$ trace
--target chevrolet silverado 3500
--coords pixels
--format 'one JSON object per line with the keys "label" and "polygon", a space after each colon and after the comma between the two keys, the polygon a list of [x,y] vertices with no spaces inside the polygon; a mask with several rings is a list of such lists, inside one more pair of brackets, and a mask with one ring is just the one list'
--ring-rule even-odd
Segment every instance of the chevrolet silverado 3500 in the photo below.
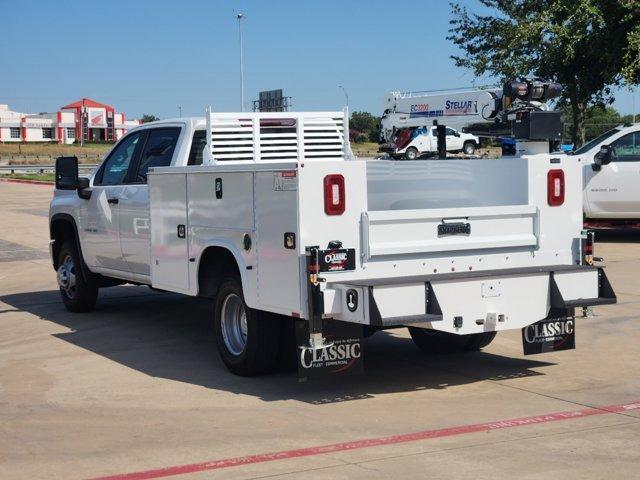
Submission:
{"label": "chevrolet silverado 3500", "polygon": [[[582,166],[575,156],[537,153],[506,159],[457,159],[426,161],[359,160],[352,156],[347,138],[347,112],[221,113],[207,111],[205,118],[175,119],[144,124],[121,138],[90,178],[79,178],[75,157],[60,157],[57,162],[55,191],[50,208],[51,252],[63,302],[70,312],[92,311],[100,288],[123,283],[150,285],[155,289],[210,298],[215,306],[213,322],[219,353],[230,371],[243,376],[272,371],[284,349],[283,330],[297,330],[299,369],[345,371],[362,355],[359,338],[377,330],[406,326],[420,349],[440,353],[476,350],[488,344],[499,330],[522,329],[525,346],[551,351],[574,333],[574,308],[616,302],[603,269],[585,264],[582,237]],[[342,334],[331,331],[331,324],[355,329]],[[545,150],[536,142],[530,142],[528,151]]]}

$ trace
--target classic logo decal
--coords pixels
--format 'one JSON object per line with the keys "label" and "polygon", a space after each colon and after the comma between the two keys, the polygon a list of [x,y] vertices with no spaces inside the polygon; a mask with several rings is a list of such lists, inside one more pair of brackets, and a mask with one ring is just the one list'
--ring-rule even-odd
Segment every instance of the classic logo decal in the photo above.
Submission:
{"label": "classic logo decal", "polygon": [[564,317],[546,319],[525,327],[522,330],[522,336],[524,352],[526,355],[554,351],[566,350],[575,348],[575,321],[574,317]]}
{"label": "classic logo decal", "polygon": [[320,252],[320,271],[323,272],[346,271],[355,269],[355,249],[334,249],[332,250],[324,250]]}
{"label": "classic logo decal", "polygon": [[346,338],[337,340],[329,347],[317,350],[302,347],[300,350],[300,364],[304,369],[333,367],[329,373],[335,373],[346,370],[351,367],[356,359],[360,358],[361,354],[361,344],[359,338]]}
{"label": "classic logo decal", "polygon": [[362,344],[363,334],[363,325],[326,319],[323,322],[323,335],[330,345],[326,348],[316,349],[309,348],[309,330],[307,321],[297,321],[296,328],[298,375],[301,380],[324,377],[328,374],[353,375],[363,372],[363,348]]}

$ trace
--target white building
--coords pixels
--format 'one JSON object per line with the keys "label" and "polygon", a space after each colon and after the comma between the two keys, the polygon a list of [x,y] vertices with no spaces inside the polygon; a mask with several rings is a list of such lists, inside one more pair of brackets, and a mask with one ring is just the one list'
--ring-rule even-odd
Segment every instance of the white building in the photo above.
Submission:
{"label": "white building", "polygon": [[11,111],[7,104],[0,104],[0,142],[53,142],[69,144],[80,140],[81,133],[86,141],[98,141],[113,142],[122,137],[127,130],[140,124],[139,120],[125,120],[125,113],[116,113],[114,107],[85,98],[78,101],[62,107],[60,111],[52,113],[29,114]]}

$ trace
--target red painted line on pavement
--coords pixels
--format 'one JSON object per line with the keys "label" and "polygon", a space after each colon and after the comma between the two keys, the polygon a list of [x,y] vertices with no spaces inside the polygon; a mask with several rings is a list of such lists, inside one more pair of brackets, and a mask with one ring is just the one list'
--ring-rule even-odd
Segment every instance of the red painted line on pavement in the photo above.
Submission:
{"label": "red painted line on pavement", "polygon": [[632,403],[546,414],[478,424],[473,424],[440,429],[422,431],[385,437],[368,439],[283,451],[217,460],[207,462],[165,467],[156,469],[93,478],[93,480],[145,480],[206,471],[215,470],[279,460],[319,455],[336,452],[424,440],[480,432],[558,421],[581,418],[610,413],[620,413],[640,409],[640,400]]}
{"label": "red painted line on pavement", "polygon": [[46,186],[51,187],[55,186],[53,182],[39,181],[35,180],[19,179],[4,178],[0,178],[0,182],[11,183],[28,184]]}

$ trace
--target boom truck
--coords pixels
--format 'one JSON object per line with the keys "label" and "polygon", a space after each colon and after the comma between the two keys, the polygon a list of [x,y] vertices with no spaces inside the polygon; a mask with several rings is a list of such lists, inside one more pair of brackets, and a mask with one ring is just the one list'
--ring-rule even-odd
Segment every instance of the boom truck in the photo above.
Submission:
{"label": "boom truck", "polygon": [[484,122],[493,122],[502,107],[502,89],[460,89],[458,90],[431,92],[390,92],[383,97],[381,124],[381,143],[379,151],[387,153],[393,158],[411,160],[437,152],[437,137],[436,128],[432,126],[435,122],[446,126],[446,150],[453,153],[462,152],[468,155],[474,154],[480,143],[479,137],[462,131],[468,125]]}
{"label": "boom truck", "polygon": [[363,365],[363,337],[385,329],[408,327],[416,346],[428,353],[450,353],[478,350],[488,345],[499,331],[520,329],[525,354],[573,348],[576,328],[575,308],[616,302],[616,297],[603,268],[592,265],[590,238],[583,233],[581,164],[575,156],[548,153],[548,141],[560,133],[559,117],[538,107],[554,94],[555,85],[522,82],[505,86],[510,106],[496,114],[496,126],[508,129],[520,140],[520,157],[507,159],[460,159],[400,162],[354,158],[348,142],[348,112],[308,112],[218,113],[207,109],[204,118],[184,118],[148,123],[126,133],[89,178],[79,178],[76,157],[59,157],[56,163],[56,186],[50,209],[51,253],[63,303],[71,313],[93,310],[100,288],[126,283],[210,299],[213,306],[213,329],[220,357],[231,372],[246,376],[266,373],[286,362],[296,361],[300,379],[361,372]]}
{"label": "boom truck", "polygon": [[[446,129],[446,151],[470,155],[474,154],[479,145],[479,136],[496,136],[500,133],[511,138],[512,132],[509,122],[499,117],[509,108],[512,97],[506,96],[504,89],[463,89],[433,93],[429,92],[390,92],[383,98],[383,113],[381,119],[381,145],[379,150],[389,154],[392,158],[413,160],[421,156],[436,153],[438,148],[437,131],[435,124],[445,125]],[[547,101],[532,100],[528,106],[536,111],[548,111]],[[529,82],[509,82],[508,85],[519,83],[530,84],[534,90],[547,83],[539,81]],[[559,112],[554,112],[549,118],[554,118],[554,129],[560,117]],[[559,135],[554,141],[561,140]]]}

